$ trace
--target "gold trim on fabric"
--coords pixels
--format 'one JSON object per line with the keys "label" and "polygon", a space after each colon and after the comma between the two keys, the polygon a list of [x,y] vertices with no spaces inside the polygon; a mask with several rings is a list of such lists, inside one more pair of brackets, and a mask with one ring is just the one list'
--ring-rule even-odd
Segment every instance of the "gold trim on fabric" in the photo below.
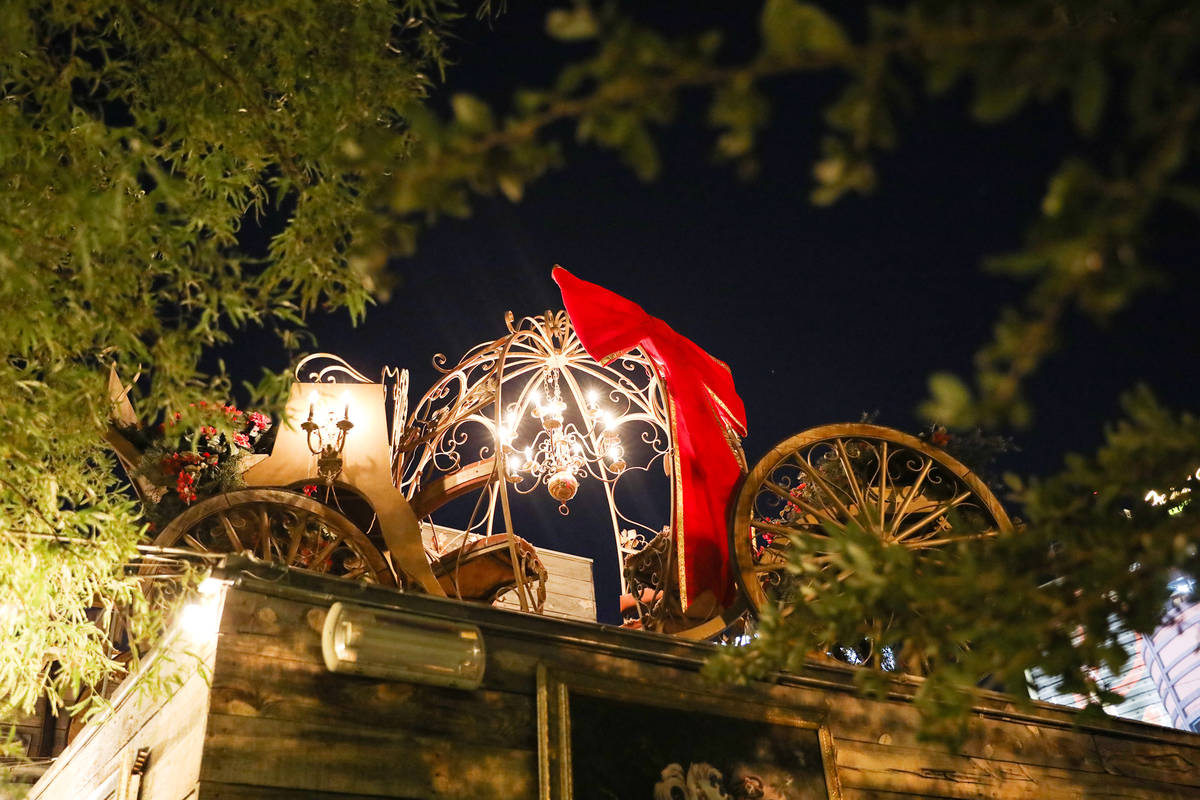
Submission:
{"label": "gold trim on fabric", "polygon": [[737,431],[741,436],[745,436],[747,432],[746,426],[738,419],[715,393],[705,384],[705,389],[713,402],[725,415],[729,422],[721,421],[725,424]]}
{"label": "gold trim on fabric", "polygon": [[603,366],[607,366],[614,360],[624,356],[641,345],[641,340],[636,344],[627,348],[613,352],[601,359],[598,359],[598,363]]}
{"label": "gold trim on fabric", "polygon": [[[728,445],[735,460],[741,463],[744,457],[739,450],[729,438],[730,434],[736,434],[736,430],[730,423],[719,414],[715,408],[710,407],[710,411],[724,435],[723,437]],[[718,407],[725,408],[713,391],[706,386],[704,387],[710,398]]]}
{"label": "gold trim on fabric", "polygon": [[685,559],[685,527],[680,450],[680,440],[677,428],[677,412],[672,391],[667,391],[672,444],[672,469],[673,511],[672,528],[676,538],[676,552],[678,563],[679,591],[682,610],[686,611],[689,605],[687,587]]}

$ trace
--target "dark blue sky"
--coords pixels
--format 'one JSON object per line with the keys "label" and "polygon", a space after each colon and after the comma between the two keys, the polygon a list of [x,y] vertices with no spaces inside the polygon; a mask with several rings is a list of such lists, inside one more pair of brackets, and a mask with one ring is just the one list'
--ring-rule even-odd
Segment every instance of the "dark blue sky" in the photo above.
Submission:
{"label": "dark blue sky", "polygon": [[[439,351],[455,359],[472,345],[502,335],[504,311],[531,315],[562,306],[549,272],[555,262],[632,299],[729,364],[747,408],[750,433],[744,445],[751,464],[783,437],[821,423],[857,420],[864,411],[879,410],[878,422],[915,432],[921,425],[913,414],[933,370],[970,373],[972,353],[985,342],[1001,307],[1020,298],[1022,286],[981,272],[983,257],[1016,249],[1036,213],[1048,175],[1075,143],[1063,107],[1036,106],[1000,126],[979,127],[970,121],[962,94],[936,102],[921,101],[901,124],[899,149],[879,161],[880,188],[874,195],[819,209],[808,203],[811,164],[818,155],[822,109],[838,89],[836,79],[805,76],[768,83],[774,117],[761,142],[762,175],[749,183],[711,162],[712,134],[703,125],[702,95],[685,100],[679,125],[661,133],[663,171],[656,183],[642,183],[611,154],[567,146],[567,167],[532,185],[521,203],[479,198],[470,219],[442,221],[421,238],[418,255],[395,264],[400,283],[390,302],[371,309],[364,324],[353,330],[344,315],[313,321],[322,348],[337,352],[370,376],[386,364],[410,369],[413,401],[435,380],[429,358]],[[1037,415],[1032,429],[1015,433],[1020,450],[1002,465],[1024,474],[1053,471],[1067,452],[1095,448],[1104,422],[1118,415],[1117,394],[1139,381],[1149,382],[1170,404],[1194,408],[1197,391],[1196,240],[1190,228],[1167,221],[1159,248],[1174,281],[1171,289],[1150,291],[1103,330],[1082,319],[1069,322],[1068,340],[1029,384]],[[501,103],[515,85],[548,84],[563,53],[540,33],[540,12],[515,8],[489,27],[473,25],[454,51],[459,63],[450,73],[450,91],[469,90]],[[586,515],[576,515],[572,533],[553,525],[520,532],[538,544],[578,550],[595,558],[602,614],[611,618],[616,581],[610,534],[583,531]],[[734,48],[753,47],[754,17],[724,7],[718,17],[731,27]],[[671,2],[661,14],[677,28],[690,24],[681,4]]]}

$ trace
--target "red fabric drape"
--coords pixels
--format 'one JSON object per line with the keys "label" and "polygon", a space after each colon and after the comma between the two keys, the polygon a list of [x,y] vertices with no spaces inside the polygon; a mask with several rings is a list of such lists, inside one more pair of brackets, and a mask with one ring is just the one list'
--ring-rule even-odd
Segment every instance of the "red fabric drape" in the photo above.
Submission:
{"label": "red fabric drape", "polygon": [[681,596],[684,609],[705,590],[711,590],[718,601],[728,605],[734,597],[727,541],[727,503],[742,474],[742,465],[726,433],[729,428],[742,437],[746,432],[745,412],[728,367],[662,321],[646,313],[639,305],[598,285],[580,279],[557,265],[551,274],[559,286],[569,316],[584,348],[603,365],[638,346],[654,361],[663,378],[672,413],[672,436],[675,446],[672,473],[675,484],[675,506],[672,510],[672,527],[679,556]]}

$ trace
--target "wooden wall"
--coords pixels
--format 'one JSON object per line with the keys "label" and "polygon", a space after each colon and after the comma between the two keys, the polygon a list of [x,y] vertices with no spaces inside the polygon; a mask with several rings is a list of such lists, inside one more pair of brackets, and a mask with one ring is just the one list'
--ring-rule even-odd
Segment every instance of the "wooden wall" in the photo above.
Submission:
{"label": "wooden wall", "polygon": [[[209,695],[208,679],[216,650],[215,640],[192,641],[179,629],[169,634],[167,646],[159,650],[141,674],[126,681],[116,690],[109,713],[84,727],[27,796],[28,800],[137,800],[137,790],[130,785],[140,783],[140,797],[158,800],[182,800],[196,796]],[[154,669],[169,691],[152,696],[140,691],[147,669]],[[144,747],[151,749],[146,773],[134,782],[131,771],[136,751]]]}
{"label": "wooden wall", "polygon": [[[1066,800],[1079,798],[1200,799],[1200,736],[1122,720],[1077,729],[1074,711],[1045,706],[1022,712],[1000,695],[989,696],[976,713],[963,749],[953,754],[917,741],[917,713],[905,697],[913,687],[900,681],[890,700],[866,700],[853,694],[849,669],[814,664],[802,674],[747,688],[710,686],[697,673],[712,648],[646,633],[533,616],[326,580],[290,579],[286,582],[247,581],[228,592],[212,667],[211,693],[203,698],[192,680],[153,714],[109,720],[110,732],[91,736],[87,765],[110,764],[120,749],[154,726],[178,727],[158,748],[200,747],[195,731],[203,730],[203,754],[198,766],[179,758],[172,783],[194,782],[197,800],[268,798],[343,800],[374,798],[517,799],[538,797],[544,778],[539,772],[539,743],[546,731],[537,702],[539,667],[575,685],[651,687],[664,702],[702,696],[731,710],[757,708],[764,715],[784,713],[822,724],[832,735],[838,778],[846,800],[915,800],[919,798]],[[319,639],[327,607],[334,601],[396,607],[413,613],[471,622],[481,626],[488,656],[483,687],[473,692],[328,673],[323,665]],[[175,800],[188,795],[157,792],[142,792],[142,800]],[[88,782],[66,764],[59,771],[60,789],[67,779]],[[162,764],[155,750],[147,775],[146,791]],[[180,699],[185,700],[198,724],[181,718]],[[43,792],[34,798],[87,797]]]}

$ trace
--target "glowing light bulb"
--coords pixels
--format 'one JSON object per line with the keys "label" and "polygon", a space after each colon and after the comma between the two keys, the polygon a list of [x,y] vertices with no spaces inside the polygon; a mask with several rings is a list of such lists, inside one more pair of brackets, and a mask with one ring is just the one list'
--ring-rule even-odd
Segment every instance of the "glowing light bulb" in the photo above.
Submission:
{"label": "glowing light bulb", "polygon": [[221,580],[210,576],[204,578],[197,587],[196,591],[201,595],[212,595],[217,593],[226,583]]}
{"label": "glowing light bulb", "polygon": [[213,599],[206,598],[199,601],[190,603],[182,608],[179,615],[179,626],[184,635],[190,640],[197,643],[208,641],[215,637],[218,627],[220,615],[220,604]]}
{"label": "glowing light bulb", "polygon": [[599,398],[599,394],[596,389],[589,389],[586,394],[586,397],[588,404],[593,405],[597,404]]}
{"label": "glowing light bulb", "polygon": [[613,446],[608,448],[607,453],[608,458],[613,461],[618,461],[623,454],[622,449],[618,446]]}

